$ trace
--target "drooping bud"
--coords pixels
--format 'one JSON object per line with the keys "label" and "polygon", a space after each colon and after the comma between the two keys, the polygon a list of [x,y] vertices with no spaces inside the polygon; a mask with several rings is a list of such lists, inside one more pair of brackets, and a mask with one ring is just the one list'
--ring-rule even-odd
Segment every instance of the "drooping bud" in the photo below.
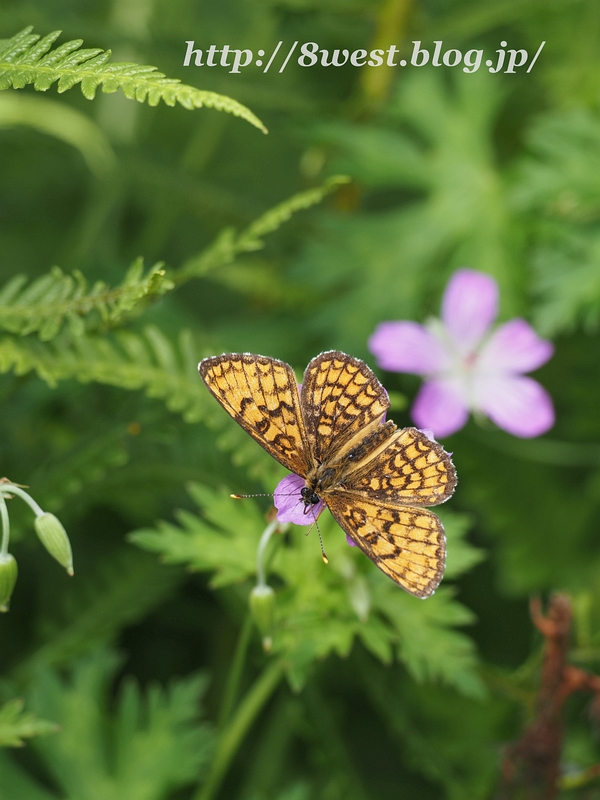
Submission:
{"label": "drooping bud", "polygon": [[274,619],[275,592],[269,585],[262,584],[254,587],[250,595],[250,606],[253,617],[262,635],[262,640],[263,648],[266,652],[270,651],[272,644],[272,638]]}
{"label": "drooping bud", "polygon": [[49,553],[66,569],[69,575],[73,575],[73,562],[71,546],[68,536],[63,526],[56,516],[50,513],[45,513],[35,518],[35,529],[40,540]]}
{"label": "drooping bud", "polygon": [[17,580],[18,570],[16,561],[12,555],[8,553],[4,555],[0,554],[0,612],[7,612],[9,609],[9,604],[12,593]]}

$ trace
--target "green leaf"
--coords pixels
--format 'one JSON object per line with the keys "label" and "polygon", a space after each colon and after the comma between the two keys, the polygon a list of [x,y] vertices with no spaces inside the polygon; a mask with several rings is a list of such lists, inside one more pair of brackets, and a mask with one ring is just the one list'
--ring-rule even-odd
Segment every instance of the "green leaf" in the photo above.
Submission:
{"label": "green leaf", "polygon": [[[418,680],[433,679],[450,684],[467,694],[482,694],[483,685],[476,673],[477,659],[472,641],[453,628],[473,622],[473,614],[453,599],[452,589],[442,589],[432,598],[422,601],[409,596],[378,570],[358,549],[349,547],[342,532],[329,515],[323,515],[319,522],[329,560],[329,567],[323,564],[314,534],[309,537],[303,535],[306,531],[293,525],[286,536],[275,536],[271,543],[273,554],[269,568],[276,589],[273,652],[284,660],[291,685],[297,690],[303,686],[316,661],[334,653],[343,658],[349,654],[357,637],[379,659],[389,664],[396,654]],[[257,545],[266,523],[254,502],[230,500],[225,491],[217,492],[195,484],[191,491],[202,512],[203,519],[189,512],[177,512],[178,525],[160,521],[155,530],[140,530],[130,534],[129,540],[144,548],[159,553],[166,563],[186,564],[195,569],[212,573],[211,583],[214,588],[241,582],[255,575]],[[474,564],[481,555],[465,542],[459,545],[454,575]],[[459,543],[468,526],[467,518],[459,517],[450,523],[451,539]]]}
{"label": "green leaf", "polygon": [[24,712],[24,699],[16,698],[0,706],[0,747],[22,747],[25,739],[57,732],[60,728],[56,724],[37,717],[36,715],[30,712]]}
{"label": "green leaf", "polygon": [[540,115],[534,119],[526,138],[529,153],[520,161],[511,197],[518,210],[540,210],[553,217],[579,222],[597,219],[600,214],[600,120],[599,112],[589,109],[579,109],[573,111]]}
{"label": "green leaf", "polygon": [[182,414],[187,421],[198,421],[208,409],[209,414],[216,410],[197,373],[197,360],[189,331],[181,331],[177,347],[156,327],[148,325],[143,335],[127,331],[118,332],[113,338],[98,336],[57,337],[50,343],[32,341],[28,339],[5,338],[0,340],[0,372],[15,371],[19,376],[34,371],[52,387],[60,381],[74,378],[84,383],[93,381],[130,390],[143,389],[148,396],[163,399],[169,409]]}
{"label": "green leaf", "polygon": [[75,663],[68,678],[47,669],[38,674],[31,692],[31,705],[40,713],[53,713],[63,728],[60,735],[39,745],[37,749],[51,775],[68,800],[161,800],[174,790],[191,782],[201,774],[213,748],[214,738],[211,728],[199,719],[198,706],[207,684],[206,676],[196,675],[175,681],[165,688],[153,684],[143,692],[134,680],[125,680],[119,689],[114,716],[107,722],[106,713],[110,704],[111,684],[121,660],[110,652],[100,651]]}
{"label": "green leaf", "polygon": [[[483,70],[471,75],[453,73],[451,80],[445,80],[439,69],[408,72],[376,126],[342,122],[315,126],[314,137],[336,147],[333,168],[343,170],[366,185],[364,207],[350,216],[324,217],[319,236],[313,238],[297,261],[291,278],[310,285],[315,296],[327,299],[307,320],[310,330],[326,341],[340,341],[347,351],[365,354],[367,341],[378,323],[387,319],[419,319],[425,310],[433,311],[442,288],[452,269],[466,264],[493,275],[499,282],[504,312],[516,306],[515,289],[517,266],[515,259],[511,213],[503,178],[497,167],[490,138],[503,96],[499,83]],[[399,198],[380,213],[372,213],[379,197],[388,198],[394,188]],[[432,306],[431,287],[436,287],[436,300]]]}
{"label": "green leaf", "polygon": [[230,264],[239,254],[259,250],[264,247],[264,237],[278,229],[296,213],[318,204],[328,195],[337,190],[340,186],[348,183],[351,179],[344,175],[335,175],[326,180],[322,185],[296,194],[264,213],[239,234],[229,228],[222,231],[212,245],[197,256],[185,262],[172,276],[176,283],[202,276],[219,266]]}
{"label": "green leaf", "polygon": [[224,111],[244,119],[265,133],[266,129],[261,121],[247,108],[230,97],[188,86],[175,79],[168,79],[153,66],[142,66],[132,63],[109,63],[111,52],[97,48],[81,50],[82,40],[69,41],[52,51],[52,46],[62,32],[56,30],[43,38],[31,33],[33,27],[28,27],[10,39],[0,42],[0,89],[14,88],[18,89],[30,84],[38,91],[45,91],[58,80],[58,90],[61,94],[80,82],[82,94],[88,99],[93,99],[97,88],[101,86],[105,93],[114,92],[121,88],[126,97],[155,106],[162,100],[171,107],[178,103],[187,109],[206,107]]}
{"label": "green leaf", "polygon": [[0,290],[0,328],[23,336],[35,332],[43,342],[57,337],[65,321],[69,322],[72,334],[79,335],[83,332],[82,318],[95,311],[102,322],[114,324],[133,311],[141,302],[164,294],[173,288],[173,283],[165,277],[164,270],[159,263],[144,273],[142,260],[138,259],[127,272],[120,286],[112,288],[99,281],[90,290],[83,275],[76,270],[71,276],[65,274],[56,266],[49,273],[28,284],[24,276],[16,275]]}
{"label": "green leaf", "polygon": [[244,581],[255,573],[256,547],[266,523],[254,503],[238,502],[232,499],[226,491],[214,492],[198,484],[192,484],[189,488],[190,493],[201,509],[204,520],[187,511],[178,511],[176,515],[179,525],[160,521],[156,530],[143,529],[129,534],[128,540],[144,549],[160,554],[163,562],[169,564],[184,564],[195,570],[212,572],[211,586],[218,587]]}
{"label": "green leaf", "polygon": [[476,671],[478,660],[474,644],[471,639],[453,628],[473,623],[474,615],[467,608],[453,599],[454,591],[448,587],[440,587],[433,596],[424,601],[400,593],[381,581],[374,592],[373,605],[390,620],[397,634],[399,656],[415,679],[421,682],[425,680],[439,680],[458,689],[467,696],[480,697],[485,696],[485,686]]}
{"label": "green leaf", "polygon": [[472,518],[467,514],[452,512],[445,509],[436,511],[443,523],[447,542],[447,558],[444,579],[452,579],[458,577],[485,559],[486,555],[485,551],[470,544],[465,538],[472,525]]}

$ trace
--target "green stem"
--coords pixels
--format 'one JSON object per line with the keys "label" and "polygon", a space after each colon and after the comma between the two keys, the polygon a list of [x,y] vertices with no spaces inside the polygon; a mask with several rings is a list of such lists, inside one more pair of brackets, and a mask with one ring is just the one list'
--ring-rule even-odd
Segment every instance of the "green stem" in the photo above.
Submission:
{"label": "green stem", "polygon": [[0,484],[0,494],[5,494],[16,495],[20,497],[31,507],[37,517],[42,516],[44,512],[31,496],[16,485],[8,483]]}
{"label": "green stem", "polygon": [[279,525],[278,521],[274,519],[265,529],[261,537],[257,550],[257,585],[262,586],[266,585],[265,552],[271,537]]}
{"label": "green stem", "polygon": [[212,800],[219,788],[231,761],[249,728],[276,688],[283,675],[283,664],[278,661],[273,661],[266,667],[247,693],[239,705],[234,716],[221,734],[207,780],[197,791],[191,800]]}
{"label": "green stem", "polygon": [[222,729],[229,719],[238,694],[239,686],[248,647],[251,638],[253,623],[251,614],[247,614],[244,623],[239,634],[232,665],[231,665],[224,690],[218,722],[219,729]]}
{"label": "green stem", "polygon": [[5,558],[8,553],[8,548],[10,536],[10,525],[8,512],[4,496],[2,492],[0,492],[0,516],[2,527],[2,537],[0,549],[0,558]]}

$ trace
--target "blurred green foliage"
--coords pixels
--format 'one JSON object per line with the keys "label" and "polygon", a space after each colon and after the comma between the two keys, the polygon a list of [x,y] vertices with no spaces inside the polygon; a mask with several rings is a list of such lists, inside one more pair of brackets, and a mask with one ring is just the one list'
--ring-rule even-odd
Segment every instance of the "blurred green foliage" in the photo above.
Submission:
{"label": "blurred green foliage", "polygon": [[[600,552],[597,529],[600,500],[600,374],[598,368],[600,304],[600,63],[600,9],[594,0],[531,2],[464,0],[230,0],[215,5],[191,0],[115,0],[91,4],[53,0],[6,1],[0,14],[0,329],[0,475],[27,486],[43,509],[59,515],[73,543],[76,573],[71,581],[36,545],[30,514],[10,499],[11,547],[20,568],[10,612],[0,618],[0,800],[210,800],[461,799],[493,797],[504,743],[517,738],[534,707],[541,644],[528,619],[527,596],[561,589],[573,597],[575,624],[572,661],[600,670]],[[284,473],[211,399],[195,371],[201,357],[227,351],[257,352],[284,359],[300,373],[318,351],[335,347],[372,362],[365,342],[377,323],[390,319],[422,319],[437,312],[444,285],[454,269],[464,265],[493,274],[501,287],[502,319],[523,315],[556,344],[556,355],[537,375],[555,399],[557,426],[541,440],[520,440],[475,421],[448,440],[460,478],[456,494],[442,514],[448,535],[447,582],[426,602],[404,595],[355,549],[326,515],[321,526],[331,564],[323,566],[316,536],[291,527],[268,544],[267,580],[276,592],[273,648],[265,654],[247,606],[256,577],[256,547],[267,522],[268,499],[233,501],[228,493],[271,492]],[[186,40],[270,51],[280,40],[353,50],[395,43],[409,59],[413,41],[493,54],[501,41],[533,53],[544,39],[546,46],[531,73],[464,73],[458,68],[287,68],[285,72],[182,67]],[[600,758],[600,744],[582,703],[569,706],[563,765],[570,775],[564,798],[596,797],[594,778],[577,779]],[[385,374],[396,422],[406,425],[418,381],[408,376]],[[43,47],[21,34],[21,67],[1,61],[9,39],[30,25],[43,37]],[[45,73],[35,58],[53,58]]]}

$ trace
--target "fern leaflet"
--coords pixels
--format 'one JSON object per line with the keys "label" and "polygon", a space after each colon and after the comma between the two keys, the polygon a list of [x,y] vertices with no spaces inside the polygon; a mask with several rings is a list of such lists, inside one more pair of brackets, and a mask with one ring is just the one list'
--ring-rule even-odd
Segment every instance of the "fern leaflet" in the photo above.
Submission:
{"label": "fern leaflet", "polygon": [[263,237],[275,231],[295,213],[317,204],[342,185],[350,181],[349,176],[337,175],[329,178],[320,186],[294,195],[263,214],[238,235],[233,228],[226,228],[209,247],[197,256],[189,260],[178,270],[170,275],[177,284],[203,275],[215,268],[232,262],[239,254],[258,250],[264,247]]}
{"label": "fern leaflet", "polygon": [[57,267],[28,285],[26,276],[16,275],[0,290],[0,328],[17,334],[24,335],[36,332],[42,341],[53,339],[60,331],[66,319],[69,323],[73,335],[83,335],[85,327],[82,317],[95,310],[104,322],[114,323],[130,312],[144,299],[164,294],[175,285],[165,277],[165,272],[158,263],[144,275],[142,259],[138,259],[130,268],[120,286],[111,289],[103,282],[97,282],[89,291],[85,277],[78,271],[68,276]]}
{"label": "fern leaflet", "polygon": [[32,83],[37,91],[45,91],[58,81],[58,92],[63,93],[80,82],[83,95],[88,99],[93,99],[97,88],[102,85],[102,92],[111,93],[121,88],[126,97],[155,106],[162,100],[171,107],[178,103],[187,109],[207,107],[226,112],[244,119],[265,133],[266,129],[262,122],[246,107],[229,97],[183,84],[177,79],[170,79],[151,66],[128,63],[108,63],[112,52],[96,48],[80,49],[83,41],[78,39],[67,42],[52,50],[52,46],[62,31],[55,31],[40,39],[39,35],[33,34],[31,25],[8,40],[0,40],[0,89],[14,88],[18,89]]}
{"label": "fern leaflet", "polygon": [[196,421],[203,417],[205,409],[210,408],[210,399],[197,375],[197,357],[189,331],[182,331],[176,348],[157,327],[148,326],[142,335],[131,332],[119,332],[114,339],[93,336],[59,337],[49,343],[29,339],[19,340],[11,336],[0,340],[0,374],[14,370],[19,376],[34,371],[50,386],[55,386],[59,381],[74,378],[84,383],[93,381],[130,390],[144,389],[148,396],[163,399],[170,410],[181,413],[187,421]]}

